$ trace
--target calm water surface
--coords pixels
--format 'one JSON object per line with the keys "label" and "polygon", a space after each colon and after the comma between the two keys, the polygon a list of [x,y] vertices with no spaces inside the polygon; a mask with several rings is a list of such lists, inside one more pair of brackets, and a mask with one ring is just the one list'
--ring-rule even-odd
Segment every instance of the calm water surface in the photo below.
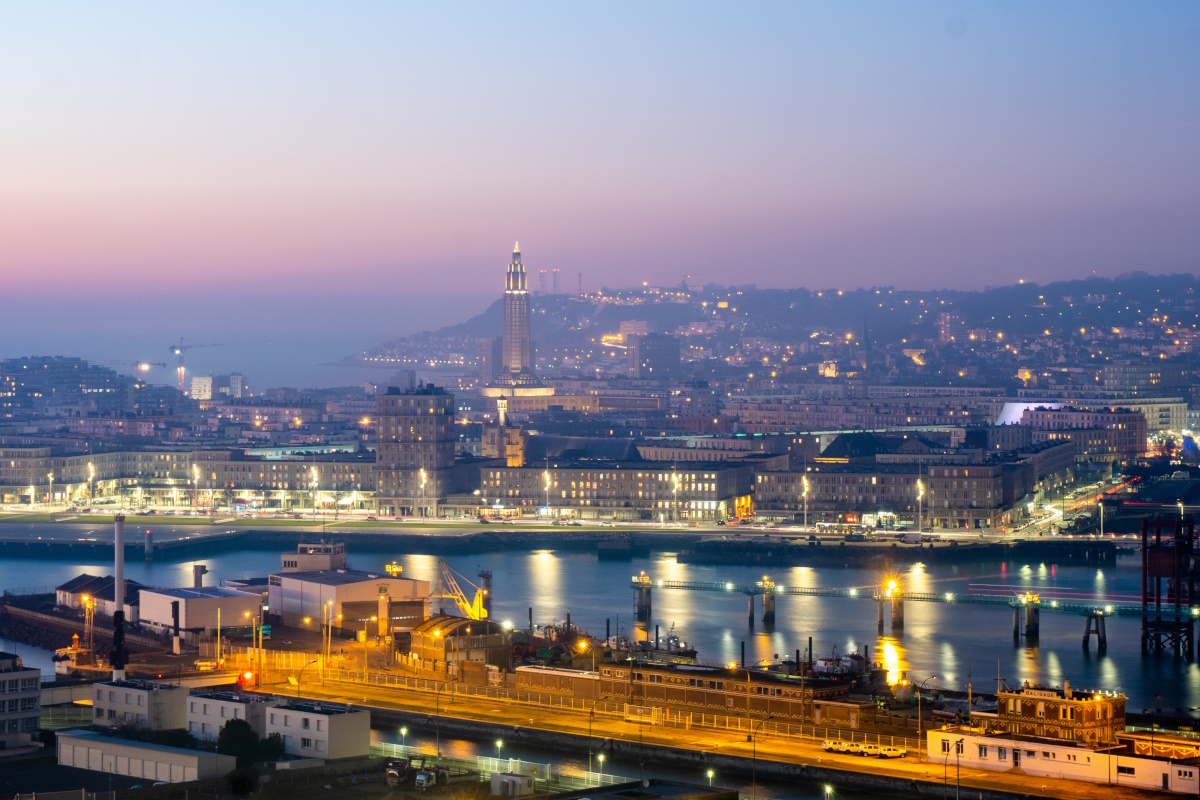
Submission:
{"label": "calm water surface", "polygon": [[[1143,657],[1139,649],[1140,620],[1131,616],[1107,619],[1109,646],[1104,656],[1082,649],[1083,617],[1043,610],[1040,641],[1013,645],[1011,611],[1006,607],[907,602],[903,633],[880,637],[876,628],[876,603],[866,599],[779,596],[774,626],[748,623],[745,595],[655,589],[653,599],[654,620],[664,634],[671,628],[698,648],[700,661],[721,664],[739,660],[742,641],[749,661],[774,660],[805,650],[811,636],[815,656],[867,649],[896,675],[904,669],[916,680],[937,674],[936,686],[965,690],[969,682],[978,691],[994,691],[997,675],[1012,685],[1027,681],[1060,685],[1065,678],[1080,688],[1124,691],[1131,711],[1152,707],[1195,710],[1200,704],[1200,667],[1168,657]],[[546,550],[448,557],[449,565],[471,578],[482,568],[494,571],[493,618],[524,627],[531,606],[536,624],[565,620],[568,610],[575,625],[603,637],[606,620],[630,634],[635,612],[629,577],[643,570],[654,579],[753,583],[766,572],[780,585],[869,588],[883,577],[871,569],[798,567],[772,570],[761,567],[688,565],[676,563],[673,551],[627,561],[599,561],[595,554]],[[1035,591],[1047,596],[1108,602],[1137,602],[1140,570],[1136,558],[1122,558],[1115,567],[1099,568],[1046,563],[999,562],[908,567],[900,575],[909,592]],[[279,568],[278,551],[238,550],[189,561],[128,562],[126,576],[153,586],[190,586],[192,563],[205,563],[210,571],[205,583],[264,574]],[[7,558],[0,561],[0,587],[57,585],[82,572],[112,574],[109,560]],[[436,556],[412,555],[397,556],[406,577],[436,581]],[[381,571],[391,554],[355,551],[350,544],[350,564],[356,568]],[[3,644],[39,667],[42,656],[21,645]]]}

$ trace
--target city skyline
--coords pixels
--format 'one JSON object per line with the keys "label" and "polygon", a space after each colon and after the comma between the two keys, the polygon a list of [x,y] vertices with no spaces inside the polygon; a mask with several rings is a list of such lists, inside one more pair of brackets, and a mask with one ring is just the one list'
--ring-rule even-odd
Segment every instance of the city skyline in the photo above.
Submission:
{"label": "city skyline", "polygon": [[112,299],[131,283],[143,298],[162,300],[227,283],[247,292],[284,289],[299,296],[353,298],[361,285],[397,295],[439,291],[435,276],[455,274],[464,286],[484,283],[502,241],[527,240],[532,268],[560,269],[568,286],[582,272],[584,287],[726,281],[730,273],[761,286],[812,286],[835,274],[844,288],[885,283],[903,288],[959,287],[1123,273],[1196,271],[1196,97],[1195,7],[1092,5],[1084,16],[1069,6],[856,5],[835,10],[778,5],[734,10],[715,5],[641,7],[635,21],[622,9],[460,6],[427,10],[361,3],[332,15],[316,6],[209,7],[203,12],[137,6],[108,15],[82,7],[58,20],[10,7],[1,37],[10,71],[0,84],[16,113],[4,136],[13,158],[0,198],[1,265],[19,290],[43,301],[64,289]]}

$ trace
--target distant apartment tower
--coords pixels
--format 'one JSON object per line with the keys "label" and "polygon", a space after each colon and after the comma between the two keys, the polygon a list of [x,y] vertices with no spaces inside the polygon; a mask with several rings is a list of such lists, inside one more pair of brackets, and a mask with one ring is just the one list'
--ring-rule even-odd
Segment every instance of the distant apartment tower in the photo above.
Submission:
{"label": "distant apartment tower", "polygon": [[511,261],[507,271],[504,301],[503,362],[502,371],[511,383],[527,383],[533,374],[530,337],[530,307],[525,268],[522,263],[518,243],[514,247]]}
{"label": "distant apartment tower", "polygon": [[190,397],[195,400],[210,400],[215,398],[228,397],[234,399],[241,399],[246,392],[247,386],[245,376],[238,373],[226,375],[192,376]]}
{"label": "distant apartment tower", "polygon": [[625,337],[627,345],[627,369],[630,377],[645,379],[670,379],[678,374],[680,366],[680,345],[677,337],[664,334],[634,334]]}
{"label": "distant apartment tower", "polygon": [[417,383],[416,371],[411,369],[403,369],[396,372],[388,381],[388,386],[397,388],[402,391],[406,391],[415,388]]}
{"label": "distant apartment tower", "polygon": [[484,383],[492,383],[500,376],[504,359],[503,337],[487,338],[481,342],[478,361],[479,367],[479,380]]}
{"label": "distant apartment tower", "polygon": [[376,500],[378,509],[385,514],[435,515],[439,498],[451,491],[457,434],[454,430],[454,396],[443,389],[429,383],[407,391],[392,388],[377,397]]}
{"label": "distant apartment tower", "polygon": [[939,314],[937,321],[938,337],[939,344],[947,344],[955,340],[961,325],[958,315],[950,312],[943,312]]}

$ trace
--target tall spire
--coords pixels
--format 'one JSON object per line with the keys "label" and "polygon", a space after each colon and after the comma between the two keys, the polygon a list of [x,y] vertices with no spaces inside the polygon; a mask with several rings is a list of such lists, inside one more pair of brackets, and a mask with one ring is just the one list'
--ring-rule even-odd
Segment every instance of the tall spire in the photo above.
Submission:
{"label": "tall spire", "polygon": [[519,245],[519,241],[514,243],[514,253],[519,253],[520,251]]}

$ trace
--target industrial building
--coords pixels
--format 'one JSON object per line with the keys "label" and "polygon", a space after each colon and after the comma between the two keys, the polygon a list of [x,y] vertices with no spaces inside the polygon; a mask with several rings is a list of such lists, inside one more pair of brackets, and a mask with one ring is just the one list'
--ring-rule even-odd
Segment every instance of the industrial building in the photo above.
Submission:
{"label": "industrial building", "polygon": [[191,588],[141,589],[139,603],[140,623],[158,632],[171,630],[174,623],[174,605],[178,603],[179,625],[181,631],[198,632],[215,630],[219,627],[244,627],[260,620],[262,599],[260,594],[219,587],[199,587]]}
{"label": "industrial building", "polygon": [[86,730],[64,730],[57,733],[58,765],[79,768],[144,779],[148,782],[180,783],[224,776],[236,768],[236,757],[204,751],[165,746],[117,738]]}
{"label": "industrial building", "polygon": [[428,617],[429,583],[354,570],[339,570],[328,571],[285,572],[268,576],[268,604],[271,615],[282,619],[283,624],[291,626],[320,625],[327,619],[332,619],[333,628],[366,629],[378,635],[387,635],[396,630],[408,630]]}

